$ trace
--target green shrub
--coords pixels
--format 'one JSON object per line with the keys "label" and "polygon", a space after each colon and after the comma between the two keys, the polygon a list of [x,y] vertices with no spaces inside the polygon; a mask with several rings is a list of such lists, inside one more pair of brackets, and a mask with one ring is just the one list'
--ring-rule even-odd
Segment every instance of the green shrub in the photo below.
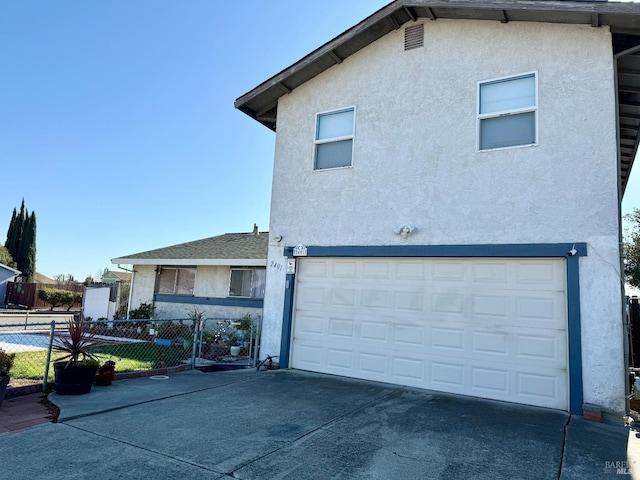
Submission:
{"label": "green shrub", "polygon": [[67,310],[71,309],[75,303],[80,303],[82,300],[82,293],[52,288],[43,288],[38,291],[38,298],[51,306],[51,310],[64,305],[67,306]]}
{"label": "green shrub", "polygon": [[14,363],[16,353],[6,353],[0,347],[0,380],[10,376],[10,371]]}
{"label": "green shrub", "polygon": [[179,323],[175,323],[168,321],[166,321],[159,324],[157,328],[157,337],[164,339],[175,339],[179,338],[188,339],[192,337],[192,333],[190,327],[186,325]]}
{"label": "green shrub", "polygon": [[150,303],[142,302],[137,309],[130,310],[129,315],[129,319],[150,319],[154,318],[155,312],[155,307]]}

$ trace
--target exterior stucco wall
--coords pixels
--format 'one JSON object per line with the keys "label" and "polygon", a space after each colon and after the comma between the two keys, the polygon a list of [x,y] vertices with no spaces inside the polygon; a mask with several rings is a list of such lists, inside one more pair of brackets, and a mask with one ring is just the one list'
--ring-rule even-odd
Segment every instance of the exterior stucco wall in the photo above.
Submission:
{"label": "exterior stucco wall", "polygon": [[246,314],[250,314],[253,318],[262,317],[262,308],[241,307],[237,307],[217,305],[197,305],[186,303],[170,303],[158,301],[155,305],[157,313],[156,317],[160,319],[188,319],[188,313],[193,311],[194,308],[203,313],[203,319],[238,319]]}
{"label": "exterior stucco wall", "polygon": [[[610,34],[607,28],[545,24],[439,20],[425,23],[425,47],[404,52],[404,29],[397,30],[279,99],[270,232],[282,236],[285,245],[365,245],[496,244],[587,242],[589,255],[580,260],[584,400],[615,412],[623,411],[624,378],[619,271],[618,216],[614,77]],[[539,146],[487,152],[476,152],[477,81],[538,71]],[[356,111],[353,167],[320,171],[313,171],[313,146],[316,113],[355,105]],[[280,352],[285,272],[272,266],[284,262],[281,246],[272,243],[269,252],[262,355]],[[418,228],[405,240],[392,232],[404,223]]]}
{"label": "exterior stucco wall", "polygon": [[129,310],[135,309],[139,307],[141,303],[152,303],[155,285],[156,271],[155,273],[156,266],[152,265],[134,265],[134,273],[131,288]]}
{"label": "exterior stucco wall", "polygon": [[194,296],[220,297],[226,297],[229,295],[230,273],[230,266],[199,266],[197,270],[194,289]]}

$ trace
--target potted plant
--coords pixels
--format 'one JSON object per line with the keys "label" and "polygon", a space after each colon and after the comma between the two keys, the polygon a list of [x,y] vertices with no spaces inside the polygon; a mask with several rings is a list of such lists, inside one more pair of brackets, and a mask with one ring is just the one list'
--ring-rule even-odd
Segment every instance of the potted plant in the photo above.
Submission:
{"label": "potted plant", "polygon": [[15,353],[8,354],[0,348],[0,408],[3,402],[10,379],[10,371],[14,363]]}
{"label": "potted plant", "polygon": [[228,331],[226,336],[227,342],[230,348],[230,352],[233,357],[238,356],[240,352],[241,346],[239,345],[240,339],[240,335],[239,337],[238,331],[232,328]]}
{"label": "potted plant", "polygon": [[113,379],[115,375],[115,369],[116,363],[111,360],[107,360],[103,365],[99,367],[95,377],[95,384],[99,386],[107,386],[112,384]]}
{"label": "potted plant", "polygon": [[82,320],[78,316],[68,322],[68,334],[57,334],[53,344],[53,350],[65,354],[54,362],[55,380],[56,393],[63,395],[77,395],[90,393],[99,364],[96,356],[92,352],[93,348],[103,343],[97,339],[90,329],[90,324]]}

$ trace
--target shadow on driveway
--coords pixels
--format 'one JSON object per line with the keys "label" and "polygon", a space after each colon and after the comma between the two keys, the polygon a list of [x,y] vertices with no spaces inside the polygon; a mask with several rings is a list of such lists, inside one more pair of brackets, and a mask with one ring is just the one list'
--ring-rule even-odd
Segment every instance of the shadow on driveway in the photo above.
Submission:
{"label": "shadow on driveway", "polygon": [[557,411],[474,399],[338,377],[287,370],[259,373],[252,370],[210,373],[190,372],[173,375],[167,380],[138,379],[115,382],[112,387],[94,388],[88,396],[72,397],[50,396],[61,409],[60,423],[40,426],[24,432],[0,436],[0,463],[4,478],[19,479],[94,478],[120,480],[146,478],[214,479],[219,478],[261,479],[449,479],[488,478],[495,479],[620,478],[607,462],[628,462],[627,445],[636,434],[624,428],[590,423]]}

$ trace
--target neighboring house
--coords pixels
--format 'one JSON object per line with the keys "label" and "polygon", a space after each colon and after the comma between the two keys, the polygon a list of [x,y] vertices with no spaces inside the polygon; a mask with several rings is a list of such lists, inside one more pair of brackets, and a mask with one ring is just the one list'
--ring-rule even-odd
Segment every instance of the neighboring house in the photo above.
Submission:
{"label": "neighboring house", "polygon": [[111,263],[133,265],[133,275],[130,298],[129,310],[137,308],[141,303],[153,303],[158,314],[164,318],[187,318],[187,313],[195,308],[204,313],[204,318],[239,318],[245,314],[262,315],[265,281],[268,232],[260,233],[255,226],[253,233],[231,233],[130,255],[113,259]]}
{"label": "neighboring house", "polygon": [[32,282],[34,283],[43,284],[47,284],[49,285],[58,283],[57,281],[51,278],[37,272],[36,272],[33,277]]}
{"label": "neighboring house", "polygon": [[0,307],[7,307],[5,302],[7,283],[14,281],[15,277],[21,273],[21,272],[6,265],[0,263]]}
{"label": "neighboring house", "polygon": [[622,277],[620,266],[620,203],[638,144],[640,111],[640,5],[630,3],[519,1],[492,2],[396,0],[236,100],[237,108],[276,132],[267,280],[261,355],[278,355],[281,366],[559,409],[582,415],[584,403],[596,404],[608,415],[621,416],[625,410],[625,380]]}
{"label": "neighboring house", "polygon": [[131,281],[132,274],[128,272],[110,271],[112,270],[105,269],[101,277],[100,281],[107,284],[122,283],[130,283]]}

